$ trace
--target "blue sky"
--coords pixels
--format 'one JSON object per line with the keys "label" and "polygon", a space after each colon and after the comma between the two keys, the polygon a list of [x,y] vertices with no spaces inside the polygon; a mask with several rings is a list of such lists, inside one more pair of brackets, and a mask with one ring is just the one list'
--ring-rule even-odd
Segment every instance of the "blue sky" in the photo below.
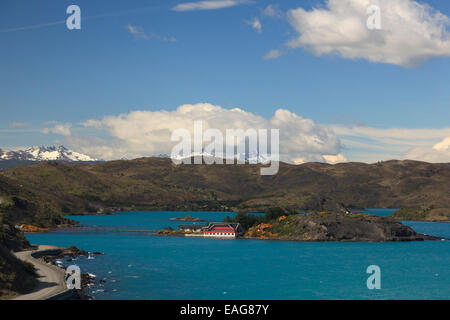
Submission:
{"label": "blue sky", "polygon": [[[271,5],[281,13],[298,8],[310,9],[327,7],[325,1],[247,1],[227,8],[212,10],[174,11],[174,6],[190,1],[107,1],[97,0],[81,1],[39,1],[3,0],[0,4],[0,106],[2,113],[0,120],[0,147],[13,147],[64,142],[68,137],[46,129],[56,124],[70,124],[71,132],[105,138],[111,134],[78,125],[88,120],[129,113],[136,110],[156,111],[161,110],[174,111],[182,104],[210,103],[227,109],[237,107],[268,119],[281,107],[300,116],[334,128],[358,126],[382,131],[397,128],[416,130],[443,130],[442,135],[436,134],[429,137],[429,148],[446,138],[450,124],[450,58],[444,56],[428,59],[413,67],[373,62],[363,58],[350,59],[334,54],[317,55],[306,48],[292,48],[285,44],[299,35],[285,16],[264,16],[264,9]],[[79,5],[82,11],[82,30],[68,30],[65,25],[66,8],[71,4]],[[350,146],[343,141],[343,152],[349,160],[377,160],[372,156],[368,157],[364,147]],[[450,2],[442,0],[428,0],[427,4],[450,17]],[[274,60],[263,58],[271,50],[280,50],[283,54]],[[261,32],[251,26],[252,19],[258,19],[262,27]],[[396,152],[380,150],[380,161]],[[131,26],[146,36],[132,34],[127,26]],[[370,144],[371,137],[364,135],[361,141]],[[408,148],[414,147],[414,142],[408,141]],[[347,135],[337,132],[343,140]]]}

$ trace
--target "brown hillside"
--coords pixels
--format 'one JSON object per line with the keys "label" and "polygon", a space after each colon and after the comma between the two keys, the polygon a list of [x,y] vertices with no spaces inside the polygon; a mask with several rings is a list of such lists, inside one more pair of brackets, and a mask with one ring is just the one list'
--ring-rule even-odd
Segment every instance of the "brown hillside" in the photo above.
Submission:
{"label": "brown hillside", "polygon": [[325,210],[338,211],[345,207],[385,207],[398,208],[420,206],[433,206],[437,208],[450,208],[450,164],[433,164],[411,161],[390,161],[373,164],[351,163],[332,165],[317,163],[294,165],[281,163],[279,173],[273,176],[262,176],[258,173],[261,165],[174,165],[170,159],[154,158],[142,158],[128,161],[113,161],[100,164],[69,164],[46,162],[31,166],[24,166],[1,172],[0,177],[0,198],[4,199],[0,209],[9,203],[8,211],[23,212],[17,208],[24,200],[29,206],[50,207],[52,212],[77,213],[95,212],[104,213],[110,210],[148,209],[153,210],[235,210],[260,211],[269,207],[278,206],[300,210]]}

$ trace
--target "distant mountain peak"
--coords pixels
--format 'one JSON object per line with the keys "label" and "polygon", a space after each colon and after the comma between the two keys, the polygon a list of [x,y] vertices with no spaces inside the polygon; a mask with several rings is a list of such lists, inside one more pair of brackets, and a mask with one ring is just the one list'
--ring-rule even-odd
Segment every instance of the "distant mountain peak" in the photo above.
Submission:
{"label": "distant mountain peak", "polygon": [[[270,158],[262,155],[257,152],[250,152],[246,153],[240,153],[234,156],[238,160],[244,161],[251,164],[256,164],[260,163],[262,164],[266,164],[270,162]],[[191,156],[184,157],[181,155],[176,156],[172,159],[177,161],[181,161],[184,159],[193,157],[214,158],[226,160],[227,158],[225,154],[220,157],[216,156],[213,154],[208,153],[204,151],[200,152],[202,153],[196,153],[194,152],[189,155]],[[162,156],[161,154],[159,157],[170,158],[170,156],[166,155]]]}
{"label": "distant mountain peak", "polygon": [[76,162],[80,161],[84,162],[97,161],[99,160],[87,155],[73,151],[61,145],[57,146],[53,145],[54,146],[35,146],[29,147],[23,150],[10,150],[8,151],[0,149],[0,160],[17,160],[40,161],[59,161]]}

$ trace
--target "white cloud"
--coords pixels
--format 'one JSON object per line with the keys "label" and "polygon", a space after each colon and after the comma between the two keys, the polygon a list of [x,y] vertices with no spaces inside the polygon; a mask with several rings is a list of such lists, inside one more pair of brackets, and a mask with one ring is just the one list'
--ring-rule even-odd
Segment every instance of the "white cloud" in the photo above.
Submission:
{"label": "white cloud", "polygon": [[108,160],[125,158],[129,159],[162,154],[170,154],[172,148],[176,143],[169,140],[174,129],[184,128],[193,133],[193,121],[203,120],[203,129],[217,128],[225,135],[225,129],[280,129],[280,160],[287,162],[299,163],[310,162],[325,162],[333,164],[342,162],[355,161],[371,163],[395,159],[406,159],[438,163],[450,161],[450,128],[432,129],[390,128],[375,128],[366,126],[322,125],[284,109],[278,109],[270,119],[238,108],[228,109],[207,103],[185,104],[172,111],[161,110],[157,111],[140,110],[118,115],[112,115],[99,119],[89,119],[76,128],[77,134],[71,134],[71,123],[54,123],[40,132],[57,134],[65,136],[65,144],[74,150],[98,158]]}
{"label": "white cloud", "polygon": [[337,125],[332,127],[334,132],[341,136],[349,136],[372,139],[372,140],[395,145],[403,145],[418,144],[428,145],[434,141],[443,139],[443,137],[450,136],[450,128],[434,129],[424,129],[420,128],[416,129],[406,128],[376,128],[365,126],[360,126],[350,127]]}
{"label": "white cloud", "polygon": [[254,18],[254,19],[248,22],[247,23],[254,29],[259,33],[263,32],[262,31],[262,25],[259,19],[258,18]]}
{"label": "white cloud", "polygon": [[379,2],[381,10],[381,30],[369,30],[366,25],[368,17],[366,11],[369,6],[378,3],[370,0],[328,0],[324,8],[317,8],[307,11],[301,8],[291,10],[287,13],[290,24],[300,35],[288,42],[288,46],[294,48],[303,47],[317,55],[334,54],[350,59],[364,59],[378,63],[384,63],[407,67],[414,66],[433,57],[450,57],[450,33],[448,29],[450,25],[450,19],[446,16],[427,5],[410,0],[392,0]]}
{"label": "white cloud", "polygon": [[15,128],[25,127],[28,126],[28,123],[23,122],[19,122],[15,121],[17,122],[12,122],[10,123],[10,127]]}
{"label": "white cloud", "polygon": [[271,50],[264,55],[264,59],[275,59],[281,56],[281,54],[282,54],[280,50],[274,49],[276,50]]}
{"label": "white cloud", "polygon": [[204,130],[208,128],[218,128],[224,135],[226,129],[261,129],[280,128],[280,159],[284,161],[292,161],[299,158],[309,161],[326,162],[325,156],[339,156],[341,149],[341,144],[339,138],[328,127],[318,124],[311,120],[303,118],[287,110],[281,109],[277,110],[271,119],[266,119],[260,116],[238,108],[228,109],[206,103],[180,105],[175,111],[136,111],[116,116],[107,116],[100,120],[92,119],[85,122],[84,126],[108,132],[110,140],[92,139],[75,140],[72,136],[71,145],[78,150],[101,159],[133,158],[161,154],[170,154],[172,148],[175,143],[170,141],[172,131],[183,127],[193,133],[193,120],[202,120]]}
{"label": "white cloud", "polygon": [[375,128],[364,126],[347,127],[345,126],[332,126],[333,131],[339,136],[345,148],[349,158],[354,161],[370,162],[374,162],[382,160],[401,159],[406,159],[433,162],[448,162],[448,146],[450,134],[450,128],[434,129],[387,128]]}
{"label": "white cloud", "polygon": [[69,123],[65,123],[67,124],[59,124],[55,125],[53,129],[52,130],[53,133],[59,134],[65,136],[70,136],[71,134],[71,124]]}
{"label": "white cloud", "polygon": [[143,28],[129,24],[125,27],[136,39],[138,39],[149,40],[154,39],[165,42],[175,42],[176,38],[172,36],[171,37],[163,36],[160,35],[153,32],[151,34],[147,34],[144,30]]}
{"label": "white cloud", "polygon": [[432,148],[415,148],[410,150],[404,154],[405,159],[417,160],[435,163],[443,163],[450,162],[450,136],[433,146]]}
{"label": "white cloud", "polygon": [[71,136],[71,126],[73,126],[69,123],[64,123],[66,124],[55,124],[53,128],[45,128],[41,130],[41,133],[46,134],[52,133],[61,135],[66,136],[66,137]]}
{"label": "white cloud", "polygon": [[146,34],[142,28],[128,24],[125,28],[134,36],[139,39],[142,39],[149,40],[149,38],[147,34]]}
{"label": "white cloud", "polygon": [[148,36],[142,28],[128,24],[125,28],[127,30],[136,38],[134,39],[140,39],[149,40],[149,38]]}
{"label": "white cloud", "polygon": [[232,7],[243,4],[249,1],[237,0],[211,0],[209,1],[188,2],[176,5],[172,10],[177,11],[186,11],[207,10],[214,10]]}
{"label": "white cloud", "polygon": [[450,152],[450,137],[447,137],[442,141],[433,146],[433,149],[437,150],[435,151],[446,152]]}
{"label": "white cloud", "polygon": [[284,16],[284,13],[282,12],[277,4],[273,5],[271,5],[273,4],[269,5],[262,11],[262,15],[267,17],[280,18]]}
{"label": "white cloud", "polygon": [[343,155],[341,154],[337,154],[339,155],[325,155],[324,157],[327,163],[334,164],[346,162],[348,162],[347,158]]}

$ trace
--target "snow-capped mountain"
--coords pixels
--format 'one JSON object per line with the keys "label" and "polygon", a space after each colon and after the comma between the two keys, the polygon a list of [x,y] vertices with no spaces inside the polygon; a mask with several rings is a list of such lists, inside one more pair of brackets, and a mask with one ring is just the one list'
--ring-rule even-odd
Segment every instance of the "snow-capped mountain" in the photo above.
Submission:
{"label": "snow-capped mountain", "polygon": [[[253,164],[262,163],[260,164],[265,164],[270,162],[270,157],[266,157],[256,152],[252,152],[248,153],[243,153],[237,154],[236,159],[245,161],[248,163]],[[194,157],[213,158],[218,158],[227,159],[226,155],[223,155],[223,157],[216,157],[212,154],[211,154],[204,151],[201,153],[191,153],[191,155],[187,157],[183,157],[182,155],[175,156],[172,160],[177,161],[181,161],[186,158]],[[170,156],[163,154],[165,155],[160,155],[160,157],[170,157]]]}
{"label": "snow-capped mountain", "polygon": [[39,147],[32,147],[22,150],[10,150],[8,151],[0,149],[0,160],[17,160],[40,161],[64,161],[71,162],[84,161],[82,162],[98,161],[98,159],[93,158],[87,155],[76,152],[69,149],[63,146],[43,146]]}

